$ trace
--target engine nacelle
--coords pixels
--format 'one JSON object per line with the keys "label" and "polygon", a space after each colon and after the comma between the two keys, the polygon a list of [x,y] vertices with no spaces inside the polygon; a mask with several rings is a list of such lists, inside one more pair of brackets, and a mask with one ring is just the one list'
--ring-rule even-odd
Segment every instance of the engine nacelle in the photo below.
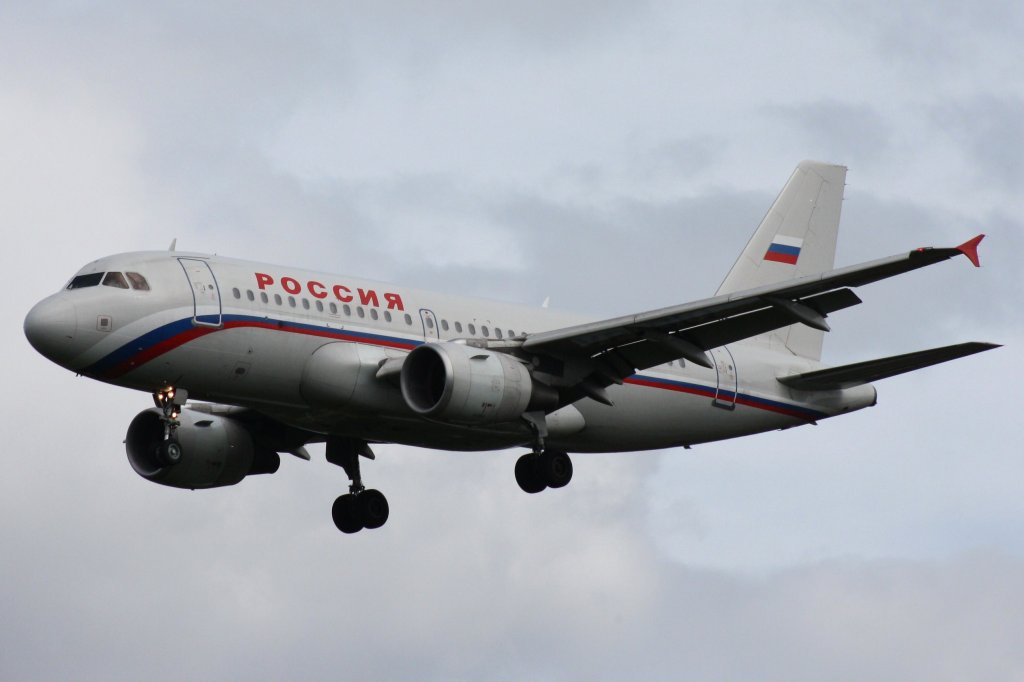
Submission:
{"label": "engine nacelle", "polygon": [[180,447],[180,458],[175,464],[164,464],[159,455],[159,449],[164,440],[164,426],[160,409],[150,408],[138,414],[130,423],[125,442],[129,461],[136,473],[150,481],[173,487],[193,489],[219,487],[237,484],[247,475],[276,472],[280,464],[280,456],[270,449],[256,445],[251,435],[241,423],[231,418],[184,409],[179,416],[180,425],[176,430],[173,438]]}
{"label": "engine nacelle", "polygon": [[408,407],[418,414],[442,421],[466,424],[490,423],[515,420],[529,410],[552,406],[558,401],[553,389],[536,383],[525,365],[512,356],[452,342],[440,342],[421,345],[409,353],[402,366],[400,383],[403,397]]}

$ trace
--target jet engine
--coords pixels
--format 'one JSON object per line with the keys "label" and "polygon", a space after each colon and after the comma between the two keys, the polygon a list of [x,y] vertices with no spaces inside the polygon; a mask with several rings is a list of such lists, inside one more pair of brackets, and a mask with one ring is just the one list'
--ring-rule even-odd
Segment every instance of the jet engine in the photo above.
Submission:
{"label": "jet engine", "polygon": [[280,464],[280,458],[276,451],[256,444],[248,430],[236,419],[184,409],[179,416],[180,423],[170,441],[165,440],[161,410],[151,407],[138,414],[130,424],[125,442],[129,462],[135,471],[145,479],[167,486],[192,489],[220,487],[237,484],[247,475],[276,472]]}
{"label": "jet engine", "polygon": [[515,420],[529,410],[553,408],[558,403],[555,390],[536,382],[527,367],[517,359],[509,355],[458,343],[441,342],[421,345],[408,354],[402,367],[400,381],[402,394],[407,405],[416,413],[441,421],[465,424],[480,424]]}

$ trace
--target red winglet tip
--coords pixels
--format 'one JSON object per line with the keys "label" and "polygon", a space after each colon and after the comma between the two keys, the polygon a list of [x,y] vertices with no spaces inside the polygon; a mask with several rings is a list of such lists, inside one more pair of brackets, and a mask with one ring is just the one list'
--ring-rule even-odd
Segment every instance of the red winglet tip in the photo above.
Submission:
{"label": "red winglet tip", "polygon": [[980,263],[977,249],[979,244],[985,236],[984,234],[980,234],[955,248],[966,255],[975,267],[980,267]]}

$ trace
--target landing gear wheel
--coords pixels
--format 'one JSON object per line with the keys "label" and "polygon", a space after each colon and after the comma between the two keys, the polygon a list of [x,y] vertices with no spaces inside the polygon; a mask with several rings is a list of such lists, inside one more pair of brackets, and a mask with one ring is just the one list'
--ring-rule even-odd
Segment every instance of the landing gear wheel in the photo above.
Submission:
{"label": "landing gear wheel", "polygon": [[515,475],[517,483],[524,492],[531,494],[539,493],[547,487],[541,472],[540,461],[540,456],[532,453],[521,456],[517,461],[515,467]]}
{"label": "landing gear wheel", "polygon": [[369,489],[355,496],[361,522],[366,529],[375,529],[384,525],[389,515],[389,505],[385,496],[377,490]]}
{"label": "landing gear wheel", "polygon": [[332,513],[333,519],[336,526],[341,532],[348,534],[356,533],[363,528],[363,524],[360,512],[360,505],[356,495],[350,494],[346,494],[337,498],[333,504]]}
{"label": "landing gear wheel", "polygon": [[540,455],[538,465],[541,477],[550,488],[561,488],[569,483],[573,474],[573,467],[572,462],[567,453],[549,450]]}
{"label": "landing gear wheel", "polygon": [[177,442],[169,440],[164,440],[158,445],[156,454],[158,462],[165,467],[176,465],[181,459],[182,455],[181,447]]}

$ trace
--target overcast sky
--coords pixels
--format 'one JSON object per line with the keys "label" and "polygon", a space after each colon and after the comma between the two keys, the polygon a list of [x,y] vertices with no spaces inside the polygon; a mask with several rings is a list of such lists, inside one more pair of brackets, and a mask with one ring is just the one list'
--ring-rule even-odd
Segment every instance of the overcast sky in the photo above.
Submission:
{"label": "overcast sky", "polygon": [[[1020,388],[1024,373],[1020,262],[1024,247],[1024,11],[1020,2],[841,2],[835,1],[679,3],[639,2],[374,2],[86,3],[70,1],[0,4],[0,218],[4,227],[6,389],[2,394],[6,459],[0,489],[0,674],[3,680],[211,679],[568,680],[1018,680],[1024,678],[1024,476]],[[21,333],[24,314],[87,261],[111,253],[166,245],[401,282],[409,285],[569,309],[604,317],[705,297],[713,292],[795,165],[803,157],[849,165],[837,261],[846,265],[926,245],[951,246],[986,231],[980,271],[961,259],[858,290],[865,304],[833,315],[824,360],[842,363],[968,340],[1004,342],[1005,348],[880,383],[878,407],[809,427],[670,452],[575,456],[576,478],[563,490],[528,497],[513,482],[514,452],[455,454],[384,445],[363,473],[391,502],[392,517],[383,530],[343,537],[331,523],[330,506],[348,482],[314,447],[312,463],[285,460],[278,474],[203,493],[163,488],[133,474],[121,443],[128,424],[150,397],[75,377],[33,352]]]}

